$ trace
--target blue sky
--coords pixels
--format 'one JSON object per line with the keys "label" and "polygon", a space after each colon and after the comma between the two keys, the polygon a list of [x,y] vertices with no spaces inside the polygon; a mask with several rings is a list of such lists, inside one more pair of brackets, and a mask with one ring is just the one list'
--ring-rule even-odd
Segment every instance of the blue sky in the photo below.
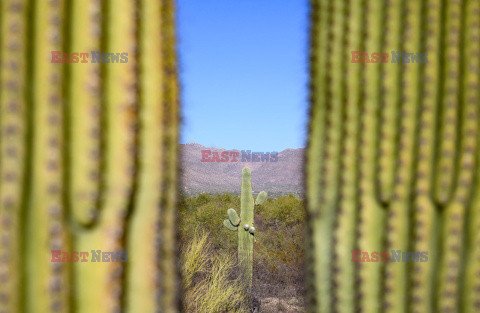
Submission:
{"label": "blue sky", "polygon": [[308,110],[308,0],[177,0],[178,47],[182,92],[182,126],[181,143],[195,142],[207,146],[229,149],[243,149],[266,152],[305,147]]}

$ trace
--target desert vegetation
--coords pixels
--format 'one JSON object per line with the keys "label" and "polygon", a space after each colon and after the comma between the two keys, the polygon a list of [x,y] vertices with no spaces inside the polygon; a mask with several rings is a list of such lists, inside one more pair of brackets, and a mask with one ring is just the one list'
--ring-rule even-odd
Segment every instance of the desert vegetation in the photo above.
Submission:
{"label": "desert vegetation", "polygon": [[[180,207],[180,242],[182,254],[183,294],[185,312],[246,312],[246,297],[242,293],[241,283],[238,279],[237,252],[238,237],[221,225],[227,216],[226,208],[240,208],[240,196],[228,193],[223,194],[203,194],[193,197],[181,196]],[[254,301],[261,301],[260,312],[301,312],[303,307],[304,283],[303,267],[304,253],[304,221],[305,217],[303,200],[292,195],[274,198],[270,197],[260,206],[255,206],[255,235],[253,265],[253,285],[252,289]]]}

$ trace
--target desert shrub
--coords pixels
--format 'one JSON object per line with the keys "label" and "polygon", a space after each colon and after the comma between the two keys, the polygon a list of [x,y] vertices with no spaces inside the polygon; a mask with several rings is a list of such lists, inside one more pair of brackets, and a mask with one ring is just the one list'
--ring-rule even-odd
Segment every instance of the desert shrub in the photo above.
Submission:
{"label": "desert shrub", "polygon": [[275,296],[280,298],[297,297],[302,297],[304,290],[303,262],[304,258],[304,244],[303,240],[304,236],[303,225],[299,224],[291,226],[278,224],[276,229],[269,229],[268,226],[264,229],[259,229],[258,234],[254,257],[254,268],[255,278],[258,282],[255,292],[260,297]]}
{"label": "desert shrub", "polygon": [[236,279],[232,277],[236,267],[236,261],[233,255],[224,252],[220,253],[215,252],[209,240],[209,234],[196,230],[188,244],[182,247],[182,267],[184,296],[183,301],[185,311],[195,313],[219,313],[223,312],[238,313],[245,312],[244,306],[246,302],[241,283]]}
{"label": "desert shrub", "polygon": [[194,198],[186,198],[181,200],[180,207],[180,223],[179,225],[182,243],[188,242],[193,234],[195,229],[199,228],[202,230],[211,234],[210,241],[215,250],[227,250],[231,253],[234,253],[236,246],[236,237],[233,233],[222,226],[223,220],[227,217],[226,212],[228,208],[234,208],[239,210],[240,204],[240,200],[238,196],[227,194],[214,195],[202,194]]}
{"label": "desert shrub", "polygon": [[275,226],[279,224],[294,225],[294,224],[303,223],[305,218],[305,212],[303,202],[302,200],[298,199],[292,195],[284,196],[274,199],[268,199],[265,204],[258,208],[257,213],[261,215],[265,218],[266,223],[271,226]]}

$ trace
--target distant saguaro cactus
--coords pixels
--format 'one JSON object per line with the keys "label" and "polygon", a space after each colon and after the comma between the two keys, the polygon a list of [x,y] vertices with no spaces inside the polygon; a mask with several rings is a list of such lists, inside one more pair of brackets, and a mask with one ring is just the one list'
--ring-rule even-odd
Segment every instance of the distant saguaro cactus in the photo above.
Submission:
{"label": "distant saguaro cactus", "polygon": [[[311,105],[310,132],[306,168],[306,181],[309,223],[307,272],[310,312],[480,312],[480,154],[479,144],[480,100],[480,1],[396,0],[347,0],[341,1],[311,0]],[[390,255],[401,250],[401,262],[371,261],[372,253],[387,251]],[[428,260],[407,259],[402,252],[428,253]],[[361,251],[360,262],[352,260],[352,250]],[[386,53],[386,63],[380,61],[381,53]]]}
{"label": "distant saguaro cactus", "polygon": [[[175,242],[175,220],[177,189],[178,88],[176,63],[173,0],[44,0],[3,0],[0,9],[0,106],[0,312],[42,313],[47,312],[179,312]],[[52,251],[63,251],[73,262],[55,262]],[[107,256],[111,253],[128,253],[128,262],[113,261]],[[101,262],[92,262],[92,251],[106,252],[107,258],[101,257]],[[88,262],[82,262],[77,258],[81,252],[89,252]]]}
{"label": "distant saguaro cactus", "polygon": [[267,193],[264,191],[260,192],[255,201],[252,194],[251,173],[249,168],[245,167],[242,171],[241,200],[240,218],[235,210],[231,208],[227,210],[228,219],[225,219],[223,223],[226,228],[233,231],[238,231],[238,260],[240,268],[240,281],[245,284],[248,298],[252,299],[253,260],[253,247],[255,231],[254,222],[254,206],[263,204],[267,197]]}

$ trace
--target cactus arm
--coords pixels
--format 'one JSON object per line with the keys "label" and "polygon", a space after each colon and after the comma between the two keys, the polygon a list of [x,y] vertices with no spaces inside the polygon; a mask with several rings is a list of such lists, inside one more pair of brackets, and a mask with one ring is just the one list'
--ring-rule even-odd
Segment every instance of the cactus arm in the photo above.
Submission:
{"label": "cactus arm", "polygon": [[[359,196],[358,249],[362,251],[383,251],[383,241],[380,235],[384,233],[385,210],[380,206],[375,195],[376,157],[376,151],[371,148],[376,146],[378,142],[378,134],[376,130],[379,125],[379,118],[377,113],[379,109],[379,95],[380,77],[379,64],[371,64],[363,63],[364,95],[361,100],[360,111],[361,120],[360,124],[359,177],[358,188]],[[382,291],[381,281],[382,263],[359,263],[358,271],[359,287],[359,307],[365,312],[376,312],[380,310],[380,304],[379,297]],[[382,13],[382,2],[373,0],[368,0],[364,6],[364,12],[365,26],[363,31],[364,51],[381,51]]]}
{"label": "cactus arm", "polygon": [[72,27],[71,32],[70,48],[71,52],[90,53],[86,63],[82,63],[82,57],[77,63],[69,64],[70,81],[69,88],[69,95],[70,103],[68,107],[69,135],[69,186],[70,201],[69,205],[74,221],[85,226],[91,224],[98,214],[100,177],[101,109],[101,63],[93,63],[94,57],[90,51],[101,51],[102,27],[101,0],[90,0],[86,1],[72,1],[72,25],[82,25],[82,27]]}
{"label": "cactus arm", "polygon": [[[141,8],[140,39],[140,52],[141,56],[140,71],[141,92],[140,103],[140,113],[139,156],[138,192],[135,201],[136,209],[132,217],[127,245],[129,253],[129,269],[127,273],[127,312],[154,312],[156,307],[161,306],[168,312],[173,312],[178,310],[175,303],[166,302],[176,290],[169,288],[168,276],[165,269],[159,266],[159,259],[163,254],[164,247],[160,243],[163,238],[157,238],[156,230],[162,229],[162,235],[172,237],[168,232],[173,231],[164,226],[169,223],[166,209],[171,210],[174,203],[166,202],[167,192],[175,182],[175,172],[166,171],[171,166],[175,167],[163,144],[167,142],[166,137],[170,135],[170,127],[178,126],[178,117],[169,115],[172,110],[172,102],[165,98],[164,90],[166,90],[167,76],[165,72],[158,70],[166,67],[166,60],[162,50],[171,42],[154,40],[162,37],[162,26],[172,22],[164,14],[171,14],[171,9],[162,12],[161,1],[145,1]],[[171,122],[170,126],[158,127],[167,121]],[[169,188],[157,188],[164,185]],[[168,296],[158,297],[163,294]],[[148,92],[153,90],[158,92]]]}
{"label": "cactus arm", "polygon": [[238,230],[238,226],[236,226],[232,225],[231,221],[229,219],[225,219],[223,222],[223,224],[227,229],[232,231],[236,231]]}
{"label": "cactus arm", "polygon": [[437,249],[438,241],[437,237],[439,221],[438,209],[433,201],[434,187],[431,180],[435,173],[435,149],[437,137],[438,89],[441,79],[439,75],[441,69],[438,55],[442,21],[441,17],[442,3],[438,0],[428,0],[425,18],[426,31],[429,35],[425,37],[425,50],[428,54],[428,63],[424,64],[423,81],[423,101],[421,102],[419,119],[417,163],[415,174],[415,197],[413,205],[413,223],[412,227],[413,241],[412,247],[413,251],[428,252],[428,262],[417,262],[413,264],[410,274],[411,278],[411,293],[409,301],[411,311],[434,312],[434,292],[438,287],[435,283],[436,264],[439,256]]}
{"label": "cactus arm", "polygon": [[[123,52],[128,52],[128,63],[105,64],[105,102],[105,117],[104,121],[105,137],[105,146],[104,187],[98,225],[94,229],[76,235],[76,248],[80,251],[98,250],[112,252],[119,252],[124,251],[125,221],[134,191],[134,184],[136,165],[136,148],[137,98],[137,55],[135,48],[137,41],[137,4],[132,1],[122,0],[108,3],[106,18],[106,51]],[[100,263],[75,263],[76,287],[78,292],[77,305],[77,312],[108,311],[120,310],[122,304],[124,263],[118,262],[104,262]]]}
{"label": "cactus arm", "polygon": [[[138,192],[135,198],[135,211],[130,222],[129,235],[127,242],[127,251],[129,251],[129,269],[127,273],[127,307],[126,312],[154,312],[156,305],[156,297],[155,280],[159,273],[157,262],[157,249],[155,232],[161,214],[159,207],[161,197],[160,193],[162,189],[157,187],[162,186],[162,161],[166,156],[161,145],[165,132],[161,127],[165,112],[162,102],[162,84],[163,80],[161,68],[163,64],[161,51],[162,43],[152,38],[161,38],[161,17],[160,2],[145,1],[141,9],[141,20],[145,22],[140,24],[140,44],[139,49],[141,56],[140,65],[140,76],[141,90],[139,119],[142,126],[139,133],[139,155]],[[159,88],[158,92],[142,92]]]}
{"label": "cactus arm", "polygon": [[267,193],[265,191],[261,191],[263,192],[260,192],[255,200],[255,205],[261,205],[266,201],[267,197]]}
{"label": "cactus arm", "polygon": [[64,1],[37,2],[34,8],[34,44],[32,93],[34,102],[31,108],[33,116],[32,132],[33,136],[31,185],[31,193],[27,211],[26,258],[26,298],[26,312],[67,312],[69,307],[69,300],[68,296],[70,288],[68,263],[51,263],[51,250],[57,250],[68,251],[68,236],[64,222],[65,212],[63,201],[63,157],[62,153],[63,137],[63,110],[64,106],[62,84],[64,77],[63,73],[64,65],[51,63],[51,51],[62,51],[64,46]]}
{"label": "cactus arm", "polygon": [[227,212],[229,218],[229,222],[234,226],[239,226],[240,222],[241,222],[240,218],[234,209],[230,208]]}
{"label": "cactus arm", "polygon": [[0,265],[0,312],[20,312],[21,301],[20,297],[22,260],[21,255],[21,237],[19,232],[22,215],[21,211],[24,205],[24,177],[27,154],[25,148],[27,126],[26,117],[28,112],[25,101],[25,90],[26,67],[25,60],[27,49],[25,49],[27,28],[26,14],[28,7],[25,1],[18,2],[18,6],[14,7],[15,1],[3,1],[0,5],[0,31],[3,35],[0,41],[0,59],[2,63],[0,70],[0,84],[1,88],[0,101],[0,130],[1,134],[0,147]]}

